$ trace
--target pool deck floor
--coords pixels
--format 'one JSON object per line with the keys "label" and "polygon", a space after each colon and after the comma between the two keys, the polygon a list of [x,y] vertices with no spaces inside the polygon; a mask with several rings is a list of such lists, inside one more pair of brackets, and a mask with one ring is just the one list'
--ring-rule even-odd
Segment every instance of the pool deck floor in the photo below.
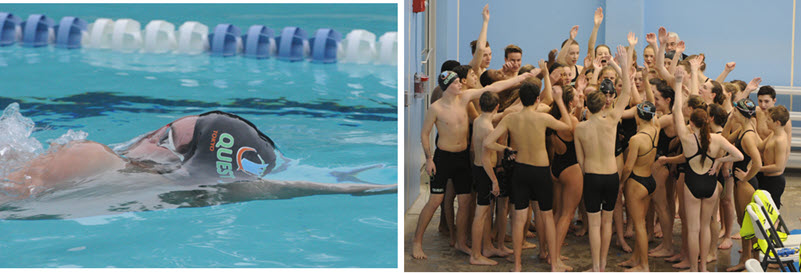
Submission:
{"label": "pool deck floor", "polygon": [[[416,226],[419,213],[428,197],[427,186],[424,186],[420,196],[406,214],[404,224],[404,270],[413,272],[430,271],[502,271],[507,272],[513,269],[513,263],[507,261],[503,258],[491,258],[499,263],[494,266],[475,266],[469,264],[469,256],[458,251],[454,248],[449,246],[449,237],[438,232],[439,220],[439,209],[435,214],[424,235],[423,248],[429,259],[423,260],[416,260],[411,257],[411,243]],[[789,170],[785,173],[787,180],[786,188],[782,198],[783,206],[781,210],[782,216],[790,230],[801,228],[801,208],[801,171]],[[574,271],[579,272],[591,269],[592,262],[590,254],[588,236],[577,237],[570,231],[565,240],[568,245],[563,247],[562,255],[570,258],[564,262],[570,266],[574,267]],[[734,244],[732,248],[725,250],[718,250],[718,261],[708,264],[709,271],[720,271],[725,272],[727,267],[735,265],[739,261],[740,240],[733,240]],[[546,263],[537,259],[538,249],[523,250],[523,271],[550,271],[550,266]],[[617,263],[627,260],[631,254],[623,252],[620,248],[615,246],[614,235],[609,252],[606,271],[621,271],[626,268],[616,267]],[[680,271],[671,267],[672,263],[665,262],[662,258],[649,258],[650,271],[667,272]],[[674,250],[678,250],[680,243],[680,222],[677,218],[674,227]],[[661,239],[649,242],[649,249],[657,246]],[[627,243],[633,247],[634,238],[626,238]],[[528,241],[538,244],[537,238],[529,238]],[[506,243],[507,247],[511,247],[511,243]],[[768,271],[779,271],[773,268]],[[735,231],[740,229],[736,226]]]}

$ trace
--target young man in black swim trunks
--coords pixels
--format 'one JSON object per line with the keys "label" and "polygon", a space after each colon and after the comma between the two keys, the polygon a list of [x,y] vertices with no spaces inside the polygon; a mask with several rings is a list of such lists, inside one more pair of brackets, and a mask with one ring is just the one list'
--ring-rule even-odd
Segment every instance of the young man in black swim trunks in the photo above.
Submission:
{"label": "young man in black swim trunks", "polygon": [[772,131],[768,138],[761,142],[759,146],[764,164],[757,175],[759,183],[759,189],[765,190],[769,192],[776,206],[780,208],[782,206],[781,199],[786,183],[783,173],[785,168],[788,157],[787,148],[787,141],[789,137],[786,133],[784,129],[789,119],[789,112],[784,106],[778,105],[767,109],[767,116],[765,124],[768,129]]}
{"label": "young man in black swim trunks", "polygon": [[[584,173],[584,200],[586,209],[589,215],[590,237],[590,242],[593,264],[592,271],[604,271],[607,256],[612,234],[612,217],[617,198],[619,181],[617,164],[615,158],[615,140],[617,135],[616,127],[630,98],[631,86],[629,75],[630,55],[623,46],[619,46],[617,52],[621,63],[619,67],[614,61],[609,62],[621,76],[623,83],[623,88],[611,111],[600,112],[604,107],[606,96],[598,90],[587,95],[585,103],[592,115],[585,121],[580,123],[575,130],[575,138],[577,158]],[[630,46],[628,50],[633,50],[634,46]],[[604,213],[599,213],[602,207]]]}
{"label": "young man in black swim trunks", "polygon": [[[462,91],[462,84],[457,74],[451,71],[445,71],[438,78],[439,87],[444,90],[443,97],[431,105],[425,115],[421,137],[421,141],[427,160],[425,168],[428,174],[433,177],[430,187],[431,196],[420,214],[413,243],[412,255],[416,259],[427,259],[422,247],[423,235],[436,209],[444,198],[445,182],[452,177],[459,205],[456,218],[457,240],[455,247],[465,253],[470,254],[470,249],[466,246],[467,215],[464,209],[469,207],[471,186],[468,144],[469,121],[466,109],[471,100],[477,98],[485,91],[499,92],[515,85],[527,78],[534,77],[534,73],[528,73],[479,89],[474,89]],[[439,135],[436,152],[432,155],[430,149],[429,136],[435,124]]]}
{"label": "young man in black swim trunks", "polygon": [[[553,185],[550,179],[548,155],[545,146],[545,129],[562,130],[570,129],[568,123],[570,118],[562,100],[561,88],[555,87],[553,97],[560,110],[562,119],[557,120],[549,114],[537,111],[537,106],[539,91],[536,86],[526,82],[520,89],[519,93],[521,101],[525,108],[519,112],[511,114],[504,118],[484,141],[484,147],[497,151],[504,151],[508,149],[517,151],[516,162],[512,176],[512,200],[515,205],[515,210],[513,214],[512,227],[513,244],[515,263],[514,271],[522,271],[521,257],[524,237],[524,229],[530,203],[535,197],[539,204],[544,224],[544,230],[540,230],[540,236],[546,236],[546,242],[549,247],[551,270],[556,271],[573,270],[561,261],[561,255],[556,250],[556,236],[552,209],[553,203]],[[497,140],[507,132],[511,138],[510,147],[498,144]]]}

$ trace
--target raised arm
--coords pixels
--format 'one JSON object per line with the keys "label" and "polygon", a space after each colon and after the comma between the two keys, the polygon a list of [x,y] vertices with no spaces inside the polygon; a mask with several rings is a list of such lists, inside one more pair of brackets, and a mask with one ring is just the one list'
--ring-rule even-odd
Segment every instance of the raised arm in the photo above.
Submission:
{"label": "raised arm", "polygon": [[542,59],[539,59],[538,65],[543,77],[542,80],[542,86],[543,84],[542,92],[540,96],[542,104],[549,105],[553,102],[553,94],[552,84],[550,80],[550,76],[548,67],[546,62]]}
{"label": "raised arm", "polygon": [[603,11],[602,7],[598,7],[600,8],[597,8],[594,14],[594,25],[588,43],[588,56],[595,57],[595,46],[598,30],[603,20],[604,14],[603,16]]}
{"label": "raised arm", "polygon": [[716,79],[717,82],[722,83],[724,82],[729,73],[735,69],[736,63],[734,62],[728,62],[727,64],[726,62],[724,69],[721,73]]}
{"label": "raised arm", "polygon": [[674,93],[673,116],[673,122],[676,132],[679,137],[683,137],[688,133],[687,129],[685,125],[684,117],[682,108],[683,108],[684,93],[681,92],[682,82],[686,76],[686,72],[682,69],[678,69],[675,73],[674,80],[675,78],[674,86],[674,90],[680,90],[675,92]]}
{"label": "raised arm", "polygon": [[736,95],[735,98],[735,102],[741,99],[749,97],[751,92],[758,89],[761,82],[761,77],[755,77],[749,82],[744,90]]}
{"label": "raised arm", "polygon": [[556,119],[549,115],[551,119],[547,119],[549,122],[548,127],[557,131],[562,131],[571,129],[571,118],[565,107],[564,103],[562,99],[562,90],[560,86],[555,86],[554,89],[555,102],[560,112],[561,116],[560,120],[556,120]]}
{"label": "raised arm", "polygon": [[432,109],[430,107],[426,113],[423,123],[423,126],[421,134],[421,141],[426,159],[426,170],[429,176],[433,175],[437,171],[433,160],[433,155],[431,152],[430,140],[429,142],[431,132],[435,123],[437,119],[437,113]]}
{"label": "raised arm", "polygon": [[693,95],[699,95],[699,71],[700,65],[702,61],[700,56],[698,56],[689,61],[691,70],[691,75],[689,83],[690,94]]}
{"label": "raised arm", "polygon": [[564,44],[561,49],[560,49],[556,58],[556,61],[563,64],[568,64],[565,60],[567,53],[569,47],[575,39],[578,32],[579,27],[580,26],[576,25],[571,28],[569,35],[569,38]]}
{"label": "raised arm", "polygon": [[653,91],[651,88],[650,79],[649,66],[646,64],[644,64],[644,70],[642,71],[643,77],[643,86],[646,96],[646,100],[653,103],[655,102],[655,99]]}
{"label": "raised arm", "polygon": [[685,49],[685,45],[684,41],[678,41],[675,52],[674,57],[671,59],[671,63],[669,68],[668,69],[672,74],[677,67],[677,66],[679,59],[682,55]]}
{"label": "raised arm", "polygon": [[480,89],[473,89],[464,91],[464,96],[472,100],[477,99],[486,91],[497,93],[510,88],[520,83],[524,80],[528,78],[533,77],[539,73],[539,69],[535,68],[529,72],[516,76],[506,80],[498,81],[488,86],[486,86]]}
{"label": "raised arm", "polygon": [[484,52],[485,52],[486,48],[487,34],[488,24],[490,16],[487,3],[484,7],[482,12],[483,22],[482,28],[480,32],[479,37],[476,43],[476,49],[470,62],[471,68],[476,74],[476,75],[480,75],[481,71],[480,65],[482,61]]}
{"label": "raised arm", "polygon": [[[631,60],[629,60],[627,50],[621,45],[619,45],[617,51],[617,59],[621,62],[619,67],[615,61],[611,61],[611,65],[616,69],[621,76],[623,86],[621,91],[618,96],[617,100],[615,102],[613,111],[611,114],[616,123],[620,118],[625,108],[629,103],[631,88],[629,73],[630,72]],[[633,46],[628,49],[633,51]],[[627,69],[621,69],[621,66]]]}
{"label": "raised arm", "polygon": [[636,74],[636,64],[633,60],[635,51],[635,47],[638,41],[638,39],[633,32],[629,32],[627,38],[629,45],[627,52],[627,57],[629,61],[629,66],[624,68],[629,70],[629,81],[631,88],[631,99],[629,103],[633,107],[642,102],[642,99],[639,93],[639,90],[636,89],[636,85],[634,81],[634,78]]}
{"label": "raised arm", "polygon": [[[659,27],[658,33],[659,45],[652,44],[656,47],[655,62],[654,60],[656,70],[663,79],[667,81],[668,84],[672,84],[674,80],[671,74],[664,65],[665,53],[665,49],[668,37],[667,36],[667,30],[663,27]],[[682,89],[677,89],[679,90],[675,92],[678,92]]]}

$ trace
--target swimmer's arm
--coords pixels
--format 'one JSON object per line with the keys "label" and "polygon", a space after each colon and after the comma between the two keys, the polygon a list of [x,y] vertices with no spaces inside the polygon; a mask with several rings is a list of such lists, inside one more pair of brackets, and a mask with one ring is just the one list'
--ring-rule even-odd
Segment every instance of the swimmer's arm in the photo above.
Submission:
{"label": "swimmer's arm", "polygon": [[480,89],[473,89],[465,91],[466,97],[470,100],[478,99],[485,91],[488,91],[496,93],[506,90],[516,85],[521,83],[522,81],[539,73],[540,72],[536,69],[530,72],[519,75],[511,78],[496,82],[488,86],[484,87]]}
{"label": "swimmer's arm", "polygon": [[671,60],[670,67],[667,69],[673,73],[675,73],[679,59],[682,55],[684,51],[685,47],[684,41],[678,41],[676,47],[674,56]]}
{"label": "swimmer's arm", "polygon": [[571,29],[569,33],[569,38],[562,47],[559,51],[557,57],[556,56],[556,61],[563,64],[567,64],[566,60],[565,59],[567,56],[567,52],[569,47],[575,39],[576,36],[578,31],[579,27],[580,26],[576,25],[571,28]]}
{"label": "swimmer's arm", "polygon": [[502,152],[507,148],[512,148],[496,143],[500,136],[507,132],[508,129],[506,123],[506,119],[503,119],[498,125],[485,139],[483,143],[483,148],[490,149],[495,151]]}
{"label": "swimmer's arm", "polygon": [[585,157],[583,148],[583,144],[581,141],[581,137],[579,137],[582,133],[582,128],[577,126],[575,130],[574,139],[574,143],[576,150],[576,154],[578,163],[582,172],[583,174],[584,172],[584,163]]}
{"label": "swimmer's arm", "polygon": [[723,82],[724,84],[725,80],[729,73],[735,69],[736,63],[734,62],[729,62],[724,65],[724,69],[721,73],[715,80],[716,81],[722,84]]}
{"label": "swimmer's arm", "polygon": [[766,137],[762,138],[758,138],[757,144],[757,148],[758,150],[763,152],[764,154],[764,150],[767,143],[767,140],[770,139],[771,135],[773,135],[773,134],[772,130]]}
{"label": "swimmer's arm", "polygon": [[766,174],[780,172],[784,170],[786,165],[786,162],[788,158],[787,149],[787,142],[783,140],[781,142],[776,138],[774,149],[774,164],[766,165],[762,166],[761,171]]}
{"label": "swimmer's arm", "polygon": [[746,181],[752,178],[761,170],[762,166],[762,161],[761,156],[757,147],[756,134],[753,134],[754,137],[747,137],[747,136],[743,138],[743,147],[744,149],[752,159],[751,161],[751,165],[744,177],[742,181]]}
{"label": "swimmer's arm", "polygon": [[681,154],[677,155],[668,157],[665,157],[664,162],[667,164],[678,164],[686,162],[686,159],[683,154]]}
{"label": "swimmer's arm", "polygon": [[727,156],[716,159],[717,161],[724,163],[739,161],[743,160],[744,158],[743,154],[731,143],[727,140],[721,136],[713,134],[709,136],[711,141],[720,141],[721,148],[729,154]]}
{"label": "swimmer's arm", "polygon": [[620,182],[625,182],[629,177],[632,172],[635,163],[639,152],[639,148],[642,144],[639,137],[631,137],[631,141],[625,161],[621,174]]}
{"label": "swimmer's arm", "polygon": [[621,119],[633,119],[635,116],[637,109],[638,108],[633,107],[632,108],[626,109],[623,112],[621,116]]}
{"label": "swimmer's arm", "polygon": [[[731,113],[728,117],[721,134],[728,142],[734,142],[737,136],[736,134],[733,134],[733,130],[734,122],[733,123],[734,115],[732,114]],[[733,111],[737,111],[736,109]]]}
{"label": "swimmer's arm", "polygon": [[593,58],[595,57],[595,47],[597,36],[598,31],[601,23],[602,23],[604,15],[603,16],[603,11],[602,6],[596,9],[594,16],[594,24],[588,43],[588,52],[587,54]]}
{"label": "swimmer's arm", "polygon": [[665,27],[660,27],[658,31],[659,43],[656,49],[655,61],[654,62],[656,67],[655,67],[660,76],[670,84],[674,82],[673,75],[665,68],[664,64],[665,54],[665,50],[667,39],[667,33]]}
{"label": "swimmer's arm", "polygon": [[473,55],[473,57],[469,64],[476,75],[480,75],[481,69],[480,65],[483,58],[484,51],[486,50],[487,32],[489,19],[489,15],[488,4],[486,4],[483,9],[482,14],[483,20],[483,24],[478,39],[476,43],[476,49]]}
{"label": "swimmer's arm", "polygon": [[550,76],[547,64],[543,59],[539,59],[538,65],[541,71],[543,77],[542,82],[543,87],[540,102],[544,104],[549,105],[553,102],[553,98],[552,91],[553,93],[552,84],[550,80]]}
{"label": "swimmer's arm", "polygon": [[284,181],[259,179],[255,181],[245,181],[219,185],[213,187],[224,189],[220,193],[224,202],[237,202],[255,200],[280,199],[288,199],[299,197],[315,195],[336,194],[349,194],[355,196],[360,196],[386,194],[397,194],[397,184],[388,185],[372,184],[342,183],[322,183],[303,181]]}
{"label": "swimmer's arm", "polygon": [[426,114],[423,122],[423,126],[421,134],[421,141],[426,159],[428,163],[433,163],[433,157],[431,153],[430,139],[430,135],[434,125],[437,119],[437,114],[433,109],[429,108],[426,112]]}
{"label": "swimmer's arm", "polygon": [[492,188],[494,189],[498,187],[498,182],[497,178],[493,169],[494,164],[492,162],[492,158],[495,154],[491,149],[484,147],[483,150],[484,148],[482,155],[482,163],[484,171],[485,171],[490,179],[491,179],[493,186]]}
{"label": "swimmer's arm", "polygon": [[744,91],[738,93],[735,97],[735,102],[742,99],[749,97],[751,92],[758,89],[761,82],[761,77],[755,77],[748,83]]}
{"label": "swimmer's arm", "polygon": [[699,95],[699,85],[698,87],[699,79],[699,69],[701,61],[700,57],[697,57],[690,60],[691,74],[690,80],[689,83],[690,94],[693,95]]}
{"label": "swimmer's arm", "polygon": [[[623,86],[618,98],[615,102],[612,116],[615,123],[618,122],[621,115],[630,99],[631,85],[631,80],[629,76],[631,61],[629,58],[630,54],[623,46],[618,46],[617,55],[621,57],[619,66],[615,61],[609,61],[613,67],[621,76]],[[634,50],[634,47],[629,47],[629,51]],[[626,69],[621,69],[622,67]]]}
{"label": "swimmer's arm", "polygon": [[[682,107],[683,105],[684,93],[680,91],[675,93],[674,98],[675,98],[673,108],[673,122],[676,132],[676,133],[682,139],[687,133],[687,128],[683,125],[685,124]],[[684,77],[686,77],[686,72],[682,69],[676,71],[676,75],[674,83],[674,90],[681,90],[682,82]]]}
{"label": "swimmer's arm", "polygon": [[468,115],[469,119],[468,120],[470,124],[480,115],[472,100],[471,102],[469,102],[466,110],[467,110]]}
{"label": "swimmer's arm", "polygon": [[629,79],[631,99],[629,103],[630,106],[633,107],[642,102],[642,99],[639,93],[639,90],[636,89],[636,85],[633,80],[636,74],[636,63],[634,60],[635,51],[635,47],[638,42],[638,38],[636,36],[633,32],[629,32],[627,39],[629,43],[626,56],[627,57],[629,65],[625,68],[630,70]]}
{"label": "swimmer's arm", "polygon": [[757,123],[756,130],[759,136],[766,136],[763,138],[767,138],[772,132],[767,126],[766,121],[767,123],[767,115],[766,111],[761,110],[757,110],[756,113],[756,119]]}
{"label": "swimmer's arm", "polygon": [[643,83],[642,85],[645,90],[644,89],[646,96],[646,100],[653,103],[655,102],[655,99],[653,91],[651,88],[650,80],[649,76],[650,77],[647,69],[642,70],[643,78]]}

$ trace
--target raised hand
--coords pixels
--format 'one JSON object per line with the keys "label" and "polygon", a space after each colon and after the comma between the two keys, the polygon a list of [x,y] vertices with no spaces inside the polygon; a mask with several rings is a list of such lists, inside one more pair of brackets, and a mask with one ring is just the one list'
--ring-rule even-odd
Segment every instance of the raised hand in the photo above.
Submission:
{"label": "raised hand", "polygon": [[634,46],[638,43],[638,39],[636,36],[633,32],[629,32],[627,38],[629,45],[633,47]]}
{"label": "raised hand", "polygon": [[646,34],[646,41],[648,44],[655,45],[656,43],[656,34],[654,33],[650,33]]}
{"label": "raised hand", "polygon": [[596,72],[594,73],[598,73],[600,70],[602,66],[602,61],[601,63],[602,58],[601,56],[597,56],[593,62],[592,64]]}
{"label": "raised hand", "polygon": [[734,70],[736,66],[736,62],[729,62],[725,64],[725,68],[723,68],[727,71],[732,71]]}
{"label": "raised hand", "polygon": [[679,55],[686,49],[684,41],[680,41],[677,43],[676,50],[676,54]]}
{"label": "raised hand", "polygon": [[583,66],[586,67],[591,67],[592,65],[592,61],[593,61],[591,57],[589,55],[584,58]]}
{"label": "raised hand", "polygon": [[752,79],[746,87],[746,90],[752,91],[750,90],[756,90],[759,86],[761,82],[761,77],[757,77],[753,79]]}
{"label": "raised hand", "polygon": [[594,14],[594,24],[597,26],[601,24],[603,20],[604,16],[602,7],[598,7],[600,8],[597,8]]}
{"label": "raised hand", "polygon": [[668,35],[666,30],[664,27],[660,27],[658,30],[658,36],[660,44],[668,43],[667,42]]}
{"label": "raised hand", "polygon": [[552,88],[553,93],[553,97],[557,100],[562,100],[562,95],[563,91],[561,87],[562,86],[556,85],[555,84]]}
{"label": "raised hand", "polygon": [[538,65],[540,69],[547,71],[547,64],[545,60],[541,59],[538,61]]}
{"label": "raised hand", "polygon": [[675,81],[679,82],[683,80],[683,79],[686,75],[686,71],[683,69],[676,69],[674,75]]}
{"label": "raised hand", "polygon": [[535,68],[531,70],[527,73],[529,75],[525,76],[528,78],[536,76],[540,74],[542,70],[542,69],[539,68]]}
{"label": "raised hand", "polygon": [[486,4],[483,9],[482,14],[483,20],[486,22],[488,22],[490,18],[490,12],[489,14],[488,4]]}
{"label": "raised hand", "polygon": [[700,56],[695,58],[694,58],[689,61],[690,65],[691,71],[697,71],[700,67],[702,60]]}
{"label": "raised hand", "polygon": [[514,68],[514,64],[511,62],[506,62],[502,67],[503,72],[504,70],[504,74],[509,74]]}
{"label": "raised hand", "polygon": [[583,91],[586,87],[588,85],[588,81],[586,75],[582,74],[580,74],[577,78],[575,86],[576,86],[577,91],[580,91],[577,93],[583,93]]}
{"label": "raised hand", "polygon": [[625,47],[621,45],[619,45],[617,49],[616,55],[615,57],[616,61],[620,67],[625,68],[629,68],[628,63],[627,52]]}
{"label": "raised hand", "polygon": [[575,40],[576,37],[578,32],[579,27],[580,26],[576,25],[572,27],[569,34],[571,40]]}

